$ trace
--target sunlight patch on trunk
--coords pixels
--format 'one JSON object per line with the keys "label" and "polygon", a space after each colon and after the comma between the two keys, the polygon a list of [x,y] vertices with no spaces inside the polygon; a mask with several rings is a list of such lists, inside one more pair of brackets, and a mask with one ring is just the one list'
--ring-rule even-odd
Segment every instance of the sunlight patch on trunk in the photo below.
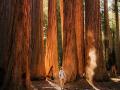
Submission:
{"label": "sunlight patch on trunk", "polygon": [[93,48],[89,50],[89,65],[87,67],[87,72],[86,73],[88,77],[88,79],[91,83],[93,81],[94,71],[97,66],[96,61],[97,57],[96,59],[96,52],[95,48]]}
{"label": "sunlight patch on trunk", "polygon": [[95,48],[91,48],[89,51],[89,64],[88,62],[89,66],[88,64],[87,69],[86,75],[87,73],[87,79],[86,79],[89,84],[92,88],[96,90],[101,90],[97,88],[93,83],[93,77],[95,73],[94,71],[97,66],[97,62],[96,64],[97,60],[97,56]]}

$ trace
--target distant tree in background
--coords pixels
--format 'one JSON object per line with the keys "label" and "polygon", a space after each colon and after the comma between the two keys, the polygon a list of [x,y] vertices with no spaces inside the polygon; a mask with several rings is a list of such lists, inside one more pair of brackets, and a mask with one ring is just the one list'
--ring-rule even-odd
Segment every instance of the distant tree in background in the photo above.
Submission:
{"label": "distant tree in background", "polygon": [[62,25],[61,21],[60,8],[60,1],[62,0],[57,0],[57,33],[58,47],[58,56],[59,68],[62,64],[62,36],[61,23]]}
{"label": "distant tree in background", "polygon": [[105,29],[104,34],[105,40],[104,44],[105,42],[105,59],[107,60],[109,58],[108,55],[110,52],[110,50],[114,49],[113,48],[112,44],[113,46],[112,42],[113,44],[112,39],[112,32],[110,30],[109,21],[108,8],[108,0],[104,0],[104,20],[105,24],[104,22]]}
{"label": "distant tree in background", "polygon": [[114,8],[115,12],[115,18],[116,24],[115,37],[115,48],[116,56],[116,60],[118,71],[119,74],[120,72],[120,35],[119,31],[120,33],[119,24],[119,19],[118,6],[118,0],[114,0],[115,6],[115,10]]}

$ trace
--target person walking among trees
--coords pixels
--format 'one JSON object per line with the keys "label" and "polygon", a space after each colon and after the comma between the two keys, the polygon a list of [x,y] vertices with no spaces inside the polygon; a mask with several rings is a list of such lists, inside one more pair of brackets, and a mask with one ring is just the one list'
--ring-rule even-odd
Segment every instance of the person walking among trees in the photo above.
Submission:
{"label": "person walking among trees", "polygon": [[65,78],[65,73],[62,67],[61,66],[59,73],[60,84],[61,90],[65,89],[64,88]]}

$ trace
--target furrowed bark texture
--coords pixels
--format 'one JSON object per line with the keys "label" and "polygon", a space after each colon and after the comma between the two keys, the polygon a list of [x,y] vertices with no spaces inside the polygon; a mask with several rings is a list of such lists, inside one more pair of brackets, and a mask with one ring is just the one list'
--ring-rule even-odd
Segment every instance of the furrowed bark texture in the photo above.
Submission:
{"label": "furrowed bark texture", "polygon": [[32,54],[31,59],[31,77],[32,79],[36,78],[41,79],[39,78],[45,77],[45,67],[44,52],[44,47],[43,32],[43,0],[32,0],[32,33],[31,31],[32,35],[31,38],[32,40],[31,45],[32,49],[31,56]]}
{"label": "furrowed bark texture", "polygon": [[74,6],[75,12],[74,11],[75,15],[75,27],[76,37],[77,51],[77,59],[78,57],[77,64],[78,64],[77,67],[78,72],[77,70],[79,76],[82,77],[84,72],[84,17],[83,10],[84,12],[83,7],[83,0],[75,0],[75,6],[74,4],[75,8]]}
{"label": "furrowed bark texture", "polygon": [[86,21],[85,23],[86,29],[85,33],[86,31],[86,46],[85,44],[86,48],[85,46],[86,50],[86,78],[91,81],[94,80],[98,81],[103,80],[104,80],[104,77],[106,77],[106,72],[105,65],[103,59],[102,45],[101,42],[102,44],[100,37],[101,39],[101,35],[100,32],[101,34],[100,28],[101,30],[100,25],[100,1],[98,0],[84,0],[86,1],[85,12],[86,17],[85,21]]}
{"label": "furrowed bark texture", "polygon": [[12,20],[10,24],[11,24],[9,29],[8,30],[10,36],[9,38],[9,42],[8,44],[9,48],[7,52],[9,56],[8,57],[8,66],[6,75],[4,84],[2,89],[5,90],[30,90],[30,75],[29,68],[30,52],[29,54],[30,46],[30,36],[31,32],[30,15],[30,1],[28,0],[20,1],[22,0],[13,0],[12,2],[11,0],[12,8],[12,12],[13,18],[10,20]]}
{"label": "furrowed bark texture", "polygon": [[63,3],[64,7],[63,11],[64,15],[63,19],[64,17],[63,26],[63,68],[66,74],[66,82],[72,81],[76,79],[77,71],[77,53],[76,42],[75,27],[75,19],[74,8],[74,4],[75,4],[74,0],[64,0]]}
{"label": "furrowed bark texture", "polygon": [[57,19],[56,15],[57,17],[56,10],[56,3],[57,5],[56,0],[49,0],[48,3],[48,29],[47,33],[46,48],[45,63],[46,75],[48,76],[52,76],[48,74],[50,74],[50,72],[53,73],[53,77],[56,78],[58,78],[58,52],[57,37]]}

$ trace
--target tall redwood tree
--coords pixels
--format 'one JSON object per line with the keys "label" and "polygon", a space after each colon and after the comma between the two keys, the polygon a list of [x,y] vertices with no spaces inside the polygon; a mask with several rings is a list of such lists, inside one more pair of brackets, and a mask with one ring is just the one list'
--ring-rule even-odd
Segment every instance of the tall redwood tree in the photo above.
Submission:
{"label": "tall redwood tree", "polygon": [[63,8],[64,6],[63,11],[63,17],[64,15],[63,19],[64,17],[63,24],[63,68],[66,74],[66,79],[67,83],[69,81],[75,80],[76,79],[77,71],[77,53],[76,42],[75,27],[75,21],[74,6],[75,2],[74,1],[76,0],[63,0],[63,6],[64,4]]}
{"label": "tall redwood tree", "polygon": [[100,25],[100,1],[98,0],[85,0],[85,18],[86,16],[85,22],[86,32],[85,30],[86,34],[86,43],[85,45],[86,51],[85,55],[86,53],[86,78],[91,81],[94,80],[104,80],[105,77],[106,79],[106,72],[105,65],[103,59],[103,55],[101,42],[102,44],[100,37],[101,39],[100,32],[101,34],[100,28],[101,30]]}
{"label": "tall redwood tree", "polygon": [[5,77],[4,84],[2,89],[5,90],[30,90],[30,74],[29,70],[30,50],[30,42],[31,26],[30,21],[31,23],[30,16],[30,1],[28,0],[21,1],[22,0],[14,0],[10,2],[12,6],[11,10],[12,16],[10,27],[8,30],[10,38],[9,36],[9,50],[5,52],[9,53],[8,60],[9,61],[8,64],[7,72]]}
{"label": "tall redwood tree", "polygon": [[58,52],[57,37],[57,19],[56,15],[57,17],[56,8],[56,4],[57,4],[56,0],[49,0],[48,3],[48,29],[47,33],[46,48],[45,63],[46,75],[49,76],[53,75],[53,77],[57,78],[58,76]]}
{"label": "tall redwood tree", "polygon": [[44,52],[44,47],[43,32],[43,0],[32,0],[32,12],[31,10],[32,14],[32,33],[31,31],[32,37],[31,35],[32,39],[31,37],[32,41],[31,42],[32,49],[31,52],[32,50],[31,57],[31,76],[34,80],[34,78],[40,79],[40,78],[45,76],[45,67]]}
{"label": "tall redwood tree", "polygon": [[77,63],[78,64],[77,67],[78,72],[77,70],[79,76],[82,77],[84,72],[84,16],[83,12],[84,12],[83,4],[83,0],[74,0],[75,4],[74,7],[75,11],[73,12],[75,15],[75,27],[76,37],[77,51],[77,60],[78,58]]}

